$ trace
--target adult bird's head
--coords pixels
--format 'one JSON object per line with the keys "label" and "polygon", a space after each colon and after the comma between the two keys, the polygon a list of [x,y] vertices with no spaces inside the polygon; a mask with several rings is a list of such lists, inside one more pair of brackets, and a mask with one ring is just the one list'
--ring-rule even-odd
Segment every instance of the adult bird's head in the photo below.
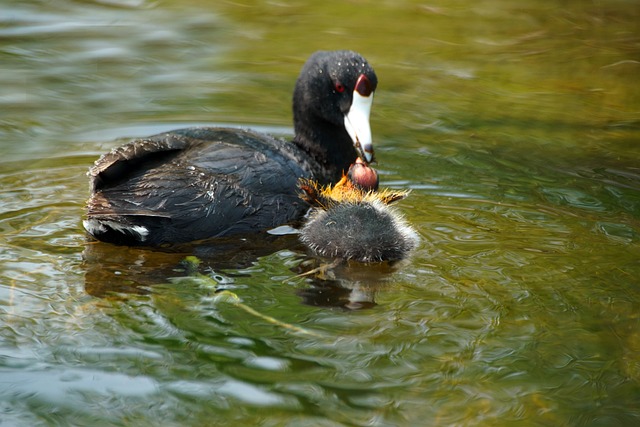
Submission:
{"label": "adult bird's head", "polygon": [[366,163],[374,161],[374,152],[369,118],[374,95],[378,82],[377,77],[373,69],[360,54],[350,51],[320,51],[313,54],[304,66],[297,81],[293,100],[294,122],[296,135],[295,141],[327,169],[331,169],[328,181],[336,182],[352,163],[359,157]]}

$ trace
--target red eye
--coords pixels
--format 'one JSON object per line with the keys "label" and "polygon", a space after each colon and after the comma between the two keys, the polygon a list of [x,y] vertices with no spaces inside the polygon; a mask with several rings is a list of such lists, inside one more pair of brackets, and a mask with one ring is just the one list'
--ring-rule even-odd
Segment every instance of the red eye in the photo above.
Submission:
{"label": "red eye", "polygon": [[335,90],[339,93],[340,93],[344,92],[345,88],[346,87],[339,82],[336,82],[335,85]]}

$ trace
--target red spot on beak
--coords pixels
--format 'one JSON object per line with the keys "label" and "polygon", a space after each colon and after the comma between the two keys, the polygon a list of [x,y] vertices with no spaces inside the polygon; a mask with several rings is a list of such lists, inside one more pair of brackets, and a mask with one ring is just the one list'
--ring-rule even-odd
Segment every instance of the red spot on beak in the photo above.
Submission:
{"label": "red spot on beak", "polygon": [[367,76],[363,74],[361,74],[358,79],[356,83],[355,88],[354,90],[358,92],[361,96],[367,97],[371,95],[372,91],[373,92],[371,83]]}

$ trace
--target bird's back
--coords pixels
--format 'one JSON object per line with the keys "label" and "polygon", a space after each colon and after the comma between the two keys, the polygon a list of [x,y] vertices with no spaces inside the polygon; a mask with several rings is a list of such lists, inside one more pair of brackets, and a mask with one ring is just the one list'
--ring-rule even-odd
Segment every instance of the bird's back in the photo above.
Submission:
{"label": "bird's back", "polygon": [[87,218],[85,225],[89,232],[100,240],[129,245],[155,245],[167,242],[178,243],[233,234],[259,231],[297,219],[304,213],[307,207],[298,197],[297,181],[301,177],[309,177],[312,169],[306,156],[292,144],[260,134],[236,129],[212,128],[192,128],[174,131],[131,142],[101,157],[90,171],[92,194],[87,206]]}

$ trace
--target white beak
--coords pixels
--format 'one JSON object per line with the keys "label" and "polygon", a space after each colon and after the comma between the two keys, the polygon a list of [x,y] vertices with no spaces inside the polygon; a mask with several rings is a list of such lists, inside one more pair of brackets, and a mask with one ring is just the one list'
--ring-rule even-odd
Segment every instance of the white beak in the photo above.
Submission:
{"label": "white beak", "polygon": [[354,90],[352,104],[349,110],[345,116],[345,127],[353,142],[358,153],[367,164],[373,161],[374,155],[370,125],[369,120],[371,107],[373,100],[373,91],[367,96],[362,95],[356,90]]}

